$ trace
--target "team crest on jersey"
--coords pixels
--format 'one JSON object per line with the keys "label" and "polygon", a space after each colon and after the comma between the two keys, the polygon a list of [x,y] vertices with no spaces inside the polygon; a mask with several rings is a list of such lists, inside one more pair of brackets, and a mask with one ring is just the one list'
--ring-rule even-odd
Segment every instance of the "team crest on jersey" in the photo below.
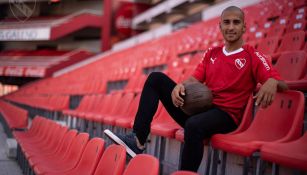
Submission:
{"label": "team crest on jersey", "polygon": [[244,67],[246,63],[246,59],[244,58],[237,58],[235,61],[235,65],[238,69],[242,69]]}

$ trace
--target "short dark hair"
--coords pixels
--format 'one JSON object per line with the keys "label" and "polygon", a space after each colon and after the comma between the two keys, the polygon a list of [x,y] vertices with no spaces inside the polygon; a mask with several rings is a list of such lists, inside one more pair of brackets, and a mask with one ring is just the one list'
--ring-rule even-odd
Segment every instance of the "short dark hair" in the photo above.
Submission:
{"label": "short dark hair", "polygon": [[230,6],[226,8],[222,11],[221,17],[222,17],[225,11],[238,11],[242,14],[243,22],[245,19],[245,15],[243,11],[243,10],[236,6]]}

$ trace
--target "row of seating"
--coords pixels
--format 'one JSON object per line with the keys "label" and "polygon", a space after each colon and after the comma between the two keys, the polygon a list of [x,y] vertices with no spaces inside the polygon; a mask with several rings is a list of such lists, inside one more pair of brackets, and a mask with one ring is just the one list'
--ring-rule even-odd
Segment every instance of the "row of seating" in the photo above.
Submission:
{"label": "row of seating", "polygon": [[[32,125],[28,131],[14,131],[14,135],[18,143],[18,162],[23,169],[25,174],[31,174],[64,175],[103,175],[107,174],[120,175],[141,175],[145,174],[152,175],[159,175],[159,162],[155,157],[144,154],[138,155],[131,159],[126,168],[126,150],[123,146],[117,145],[110,145],[104,151],[105,141],[100,138],[95,138],[89,139],[89,135],[86,133],[80,133],[78,134],[76,130],[70,130],[66,127],[58,124],[51,120],[38,116],[33,119]],[[172,172],[172,175],[196,175],[196,173],[185,171]]]}
{"label": "row of seating", "polygon": [[[255,142],[258,147],[253,146],[254,150],[248,154],[250,156],[260,148],[259,140],[263,139],[267,143],[278,140],[278,142],[286,142],[294,140],[300,137],[303,125],[304,111],[304,97],[302,93],[297,91],[290,91],[277,95],[272,106],[265,110],[263,109],[259,109],[251,126],[249,126],[252,120],[251,116],[251,111],[253,106],[251,101],[247,107],[245,117],[238,130],[231,134],[240,133],[246,130],[246,131],[251,130],[244,138],[245,141]],[[130,92],[126,93],[121,92],[113,93],[102,99],[100,105],[96,104],[92,107],[102,107],[98,114],[93,111],[87,113],[80,108],[75,111],[71,110],[63,111],[66,116],[74,118],[78,117],[80,124],[95,122],[97,127],[93,124],[85,125],[81,127],[71,125],[71,127],[76,127],[83,131],[87,131],[96,136],[102,136],[101,131],[98,131],[98,125],[100,130],[104,128],[108,128],[116,131],[120,128],[132,128],[134,118],[138,105],[139,95],[135,96],[136,95]],[[156,156],[162,159],[165,157],[160,154],[166,150],[157,150],[165,143],[165,139],[175,139],[183,143],[183,133],[181,127],[172,120],[165,109],[160,104],[151,126],[151,134],[158,137],[159,140],[151,142],[161,144],[153,146],[154,151],[149,150],[149,152],[156,152]],[[235,147],[224,144],[225,140],[223,135],[219,142],[225,147],[229,149]],[[216,141],[212,143],[213,147],[221,149],[222,148],[216,145]],[[239,145],[237,149],[243,148],[242,143],[235,141]],[[271,123],[274,122],[274,127],[271,125],[263,125],[263,123]],[[306,159],[302,159],[300,163],[307,161]],[[249,137],[249,141],[245,139]],[[259,130],[263,131],[260,134]],[[215,138],[219,135],[212,137]],[[117,104],[112,106],[111,104]],[[250,143],[245,144],[250,145]]]}
{"label": "row of seating", "polygon": [[[273,162],[280,163],[285,166],[300,169],[306,171],[307,167],[306,165],[307,159],[304,139],[302,136],[302,132],[304,116],[305,102],[303,93],[296,91],[289,91],[277,94],[272,105],[268,109],[258,108],[253,120],[247,128],[238,130],[228,134],[216,134],[211,139],[211,144],[213,148],[221,150],[225,152],[233,153],[247,158],[251,158],[256,155],[256,152],[260,153],[262,160],[265,160]],[[276,151],[270,152],[274,147],[279,148],[281,144],[283,149],[284,148],[288,149],[288,152],[283,152],[276,153]],[[243,170],[243,174],[247,174],[249,165],[246,163]],[[224,159],[221,172],[225,173],[226,162]],[[242,124],[246,126],[246,122],[250,121],[250,119],[245,119]],[[263,148],[267,152],[263,153]],[[222,157],[226,160],[226,155]],[[260,165],[257,165],[259,171]],[[261,159],[258,159],[259,164]],[[272,155],[270,157],[265,155]]]}
{"label": "row of seating", "polygon": [[2,100],[0,100],[0,112],[6,124],[10,130],[18,129],[22,129],[27,128],[28,124],[28,111],[25,110],[9,103]]}

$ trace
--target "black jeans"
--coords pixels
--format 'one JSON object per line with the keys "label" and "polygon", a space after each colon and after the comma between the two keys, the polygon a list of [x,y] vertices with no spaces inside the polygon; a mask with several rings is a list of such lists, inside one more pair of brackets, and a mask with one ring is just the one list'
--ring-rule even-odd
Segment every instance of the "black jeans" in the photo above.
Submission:
{"label": "black jeans", "polygon": [[133,130],[142,145],[145,143],[150,131],[150,125],[158,107],[159,99],[170,115],[179,125],[183,127],[185,132],[184,137],[184,144],[181,163],[181,169],[184,170],[197,171],[202,159],[204,145],[203,144],[203,140],[217,133],[225,133],[230,132],[237,128],[237,126],[231,117],[225,112],[217,108],[213,108],[205,112],[191,116],[186,115],[181,109],[174,106],[171,97],[171,93],[176,84],[176,83],[163,73],[157,72],[153,72],[148,77],[146,81],[142,92],[138,109],[134,123]]}

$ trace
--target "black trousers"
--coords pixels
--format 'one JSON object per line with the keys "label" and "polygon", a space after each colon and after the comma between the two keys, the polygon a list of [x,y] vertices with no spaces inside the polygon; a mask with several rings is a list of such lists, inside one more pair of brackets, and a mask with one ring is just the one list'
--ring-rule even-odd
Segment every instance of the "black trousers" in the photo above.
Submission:
{"label": "black trousers", "polygon": [[237,128],[237,126],[231,117],[225,112],[215,107],[205,112],[191,116],[186,115],[181,109],[174,106],[171,97],[171,93],[176,84],[176,83],[163,73],[157,72],[153,72],[148,77],[143,88],[138,109],[134,123],[133,130],[142,145],[145,143],[150,131],[150,125],[157,110],[159,101],[160,100],[170,115],[178,124],[184,128],[184,145],[181,160],[181,169],[184,170],[197,171],[202,159],[204,145],[203,140],[217,133],[225,133],[230,132]]}

